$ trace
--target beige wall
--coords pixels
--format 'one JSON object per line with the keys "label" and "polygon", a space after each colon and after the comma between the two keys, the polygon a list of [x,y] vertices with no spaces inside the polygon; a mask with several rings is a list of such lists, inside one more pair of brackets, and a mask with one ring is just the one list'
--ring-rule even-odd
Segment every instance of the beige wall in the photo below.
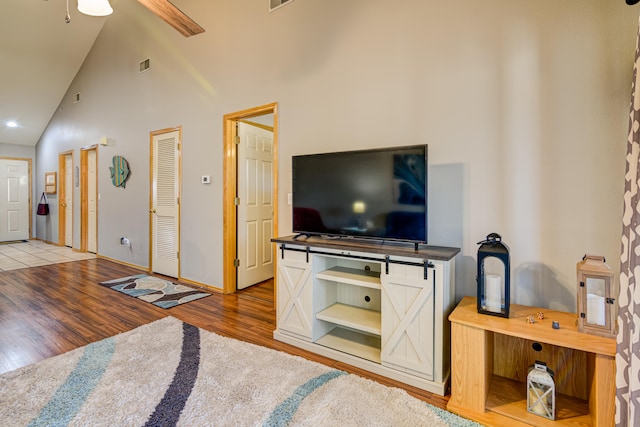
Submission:
{"label": "beige wall", "polygon": [[[176,3],[208,31],[186,39],[135,2],[119,2],[38,145],[38,172],[57,168],[57,153],[95,143],[106,135],[110,145],[99,148],[99,254],[144,266],[148,264],[149,131],[183,124],[182,276],[192,280],[222,287],[222,115],[271,102],[279,102],[280,234],[291,232],[291,213],[285,199],[291,188],[291,156],[295,154],[396,145],[429,143],[430,244],[462,247],[457,263],[457,295],[475,295],[475,244],[491,232],[499,232],[512,250],[513,301],[575,311],[575,265],[586,252],[602,254],[617,270],[628,110],[638,8],[599,0],[490,0],[408,0],[401,2],[374,0],[299,0],[269,14],[265,0],[180,1]],[[107,169],[114,154],[128,159],[132,173],[126,189],[112,187]],[[138,62],[150,57],[152,70],[138,74]],[[38,228],[38,232],[57,242],[57,230]],[[134,244],[130,250],[118,244],[119,236],[128,236]],[[212,185],[201,185],[200,175],[212,175]],[[81,91],[82,101],[73,105],[71,95]]]}

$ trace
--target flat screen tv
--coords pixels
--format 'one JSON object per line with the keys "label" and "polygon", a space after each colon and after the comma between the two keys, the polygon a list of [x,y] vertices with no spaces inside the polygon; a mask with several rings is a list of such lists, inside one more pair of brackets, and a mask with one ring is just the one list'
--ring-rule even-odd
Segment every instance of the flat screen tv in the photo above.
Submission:
{"label": "flat screen tv", "polygon": [[364,150],[293,156],[292,163],[293,192],[292,196],[293,214],[293,232],[302,235],[320,235],[330,237],[349,237],[412,242],[416,243],[427,243],[427,145],[416,145]]}

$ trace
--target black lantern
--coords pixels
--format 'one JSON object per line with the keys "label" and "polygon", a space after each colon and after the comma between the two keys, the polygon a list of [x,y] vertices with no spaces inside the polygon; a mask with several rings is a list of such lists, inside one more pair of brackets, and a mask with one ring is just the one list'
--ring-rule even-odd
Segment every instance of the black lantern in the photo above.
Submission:
{"label": "black lantern", "polygon": [[509,250],[506,244],[501,241],[501,236],[496,233],[490,233],[484,241],[478,242],[480,246],[478,250],[477,263],[477,309],[479,313],[488,314],[507,318],[509,317],[510,295],[510,265]]}

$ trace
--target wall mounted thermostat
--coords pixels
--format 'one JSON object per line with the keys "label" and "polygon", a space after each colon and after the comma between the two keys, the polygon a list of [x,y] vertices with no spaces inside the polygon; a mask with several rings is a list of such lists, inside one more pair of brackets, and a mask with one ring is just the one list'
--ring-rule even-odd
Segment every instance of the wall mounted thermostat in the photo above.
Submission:
{"label": "wall mounted thermostat", "polygon": [[201,178],[201,182],[204,184],[209,184],[211,183],[211,179],[210,175],[203,175]]}

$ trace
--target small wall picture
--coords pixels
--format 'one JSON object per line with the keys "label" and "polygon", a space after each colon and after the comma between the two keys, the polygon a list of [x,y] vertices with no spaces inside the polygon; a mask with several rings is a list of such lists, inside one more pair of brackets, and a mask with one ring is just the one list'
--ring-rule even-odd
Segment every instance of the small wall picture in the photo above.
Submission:
{"label": "small wall picture", "polygon": [[49,194],[55,194],[57,189],[56,172],[46,172],[45,175],[45,192]]}

